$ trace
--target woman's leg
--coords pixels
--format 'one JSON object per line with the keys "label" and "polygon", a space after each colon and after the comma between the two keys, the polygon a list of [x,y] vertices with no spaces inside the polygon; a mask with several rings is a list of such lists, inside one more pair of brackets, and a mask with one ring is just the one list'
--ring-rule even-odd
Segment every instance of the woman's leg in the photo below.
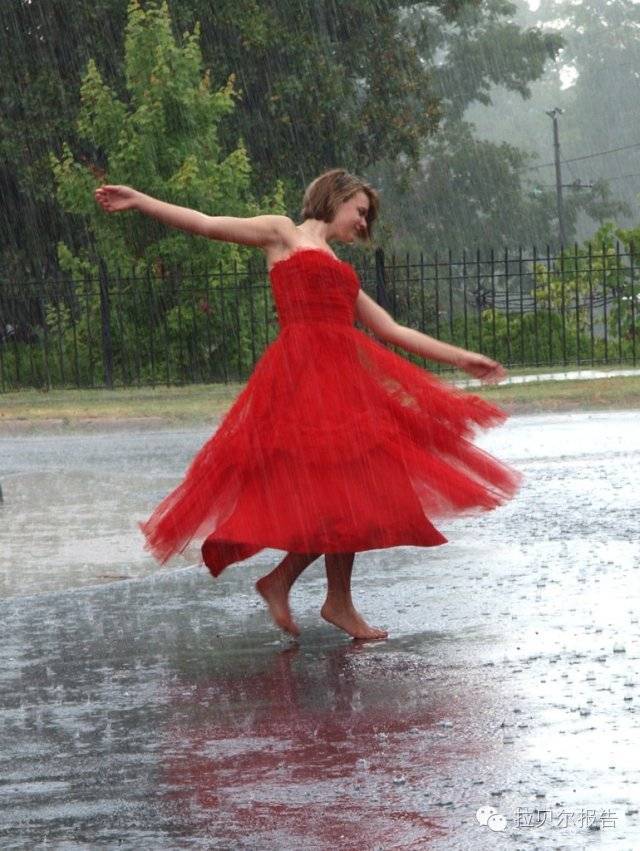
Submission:
{"label": "woman's leg", "polygon": [[351,596],[351,576],[355,553],[341,553],[337,554],[325,554],[325,561],[328,585],[327,596],[320,613],[324,619],[345,631],[355,639],[382,639],[388,637],[388,632],[368,625],[354,607]]}
{"label": "woman's leg", "polygon": [[257,582],[255,588],[267,603],[271,615],[275,623],[285,631],[295,636],[299,635],[299,630],[291,615],[288,599],[290,588],[301,573],[314,561],[318,558],[319,554],[288,553],[276,568]]}

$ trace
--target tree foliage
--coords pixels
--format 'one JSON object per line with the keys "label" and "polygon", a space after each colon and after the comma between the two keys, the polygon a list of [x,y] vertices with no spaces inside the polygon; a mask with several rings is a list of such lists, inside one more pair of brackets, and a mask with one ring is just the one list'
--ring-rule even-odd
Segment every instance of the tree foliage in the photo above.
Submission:
{"label": "tree foliage", "polygon": [[383,161],[416,168],[430,139],[436,144],[444,128],[459,120],[471,101],[486,101],[493,85],[502,84],[526,97],[529,83],[540,76],[547,60],[556,53],[563,39],[532,28],[524,31],[510,20],[516,7],[506,0],[407,3],[396,0],[346,0],[340,3],[319,0],[303,5],[291,0],[219,0],[212,15],[208,0],[182,0],[174,5],[184,25],[198,17],[203,20],[203,54],[222,75],[236,74],[240,93],[239,107],[227,127],[244,138],[260,179],[268,183],[276,177],[288,177],[291,188],[290,207],[307,181],[325,168],[341,163],[353,170],[368,173]]}
{"label": "tree foliage", "polygon": [[[387,233],[396,239],[408,229],[395,230],[407,207],[411,207],[413,246],[426,235],[454,248],[487,240],[495,245],[545,239],[543,217],[547,216],[546,240],[555,230],[548,187],[536,188],[526,178],[526,163],[515,142],[516,127],[491,151],[464,122],[469,106],[493,99],[496,87],[524,98],[563,42],[559,34],[516,24],[513,4],[504,0],[431,0],[417,3],[400,0],[313,0],[306,4],[287,0],[169,0],[174,38],[202,23],[199,41],[203,63],[218,87],[233,77],[234,105],[215,126],[222,158],[244,146],[253,170],[247,179],[256,194],[270,195],[277,179],[284,180],[286,209],[296,215],[301,191],[310,177],[337,163],[381,181],[386,193]],[[89,59],[93,58],[104,87],[127,110],[135,89],[125,67],[126,0],[77,0],[70,15],[67,0],[17,0],[0,5],[0,70],[4,84],[2,92],[0,192],[15,215],[0,215],[0,240],[6,261],[15,267],[53,265],[55,244],[62,239],[74,255],[88,242],[84,219],[64,213],[55,201],[48,151],[55,150],[61,163],[68,159],[67,141],[77,163],[99,163],[99,147],[90,135],[99,129],[76,126],[77,103]],[[579,193],[574,205],[610,215],[611,208],[598,207],[596,194]],[[410,168],[420,192],[401,201],[402,180]],[[458,179],[472,168],[496,182],[487,188],[480,179]],[[521,236],[527,221],[533,226],[528,239]],[[170,120],[162,129],[173,132]]]}
{"label": "tree foliage", "polygon": [[474,107],[466,116],[477,124],[479,134],[490,140],[506,138],[523,150],[538,155],[531,173],[540,184],[552,188],[554,183],[552,129],[546,110],[561,107],[560,134],[563,181],[566,186],[565,194],[569,201],[579,205],[585,214],[578,217],[575,238],[579,241],[586,239],[613,213],[606,210],[609,201],[620,202],[615,214],[616,221],[629,225],[638,218],[640,183],[640,145],[636,145],[640,108],[637,91],[640,74],[640,5],[630,0],[611,3],[588,0],[578,3],[549,0],[533,11],[524,0],[519,0],[518,18],[524,25],[535,24],[550,32],[562,35],[564,43],[555,63],[549,63],[544,74],[532,87],[532,99],[524,103],[504,88],[492,91],[493,107],[484,110]]}
{"label": "tree foliage", "polygon": [[[196,18],[202,20],[203,54],[223,77],[235,73],[240,96],[239,107],[228,126],[230,133],[243,137],[261,180],[268,186],[275,177],[288,177],[296,192],[320,171],[340,163],[355,171],[362,171],[385,155],[416,158],[422,138],[435,131],[440,113],[432,82],[405,21],[413,15],[417,4],[387,0],[314,0],[303,5],[296,0],[219,0],[214,10],[208,0],[181,0],[173,5],[184,27]],[[450,3],[437,0],[429,4],[449,19],[470,1]]]}
{"label": "tree foliage", "polygon": [[[514,6],[501,0],[435,0],[419,3],[396,0],[314,0],[306,5],[292,0],[170,0],[174,34],[192,31],[199,20],[203,62],[219,85],[234,76],[235,106],[217,125],[220,150],[233,152],[241,138],[253,168],[250,180],[258,194],[270,194],[277,178],[285,181],[287,210],[295,215],[303,185],[322,169],[339,163],[369,175],[380,162],[418,164],[426,142],[459,117],[470,100],[486,98],[493,84],[501,83],[523,93],[556,43],[535,30],[523,32],[509,20]],[[0,7],[0,70],[6,71],[2,126],[7,168],[0,168],[0,191],[16,203],[24,229],[7,217],[0,217],[0,239],[17,266],[35,258],[52,260],[48,247],[62,238],[76,251],[87,239],[79,220],[61,215],[52,199],[48,151],[54,150],[65,159],[61,144],[67,140],[78,162],[96,160],[96,145],[75,126],[76,106],[88,60],[93,57],[103,83],[123,105],[131,98],[122,45],[126,20],[124,0],[78,0],[70,16],[65,0],[23,0]]]}
{"label": "tree foliage", "polygon": [[[235,108],[232,81],[217,89],[208,71],[203,71],[198,25],[179,45],[173,35],[167,4],[148,4],[144,9],[138,0],[131,0],[125,36],[124,67],[127,95],[124,101],[105,83],[95,62],[91,59],[81,85],[77,135],[91,154],[78,160],[66,142],[61,157],[51,157],[59,201],[67,212],[81,218],[92,238],[91,246],[74,253],[68,245],[59,253],[63,268],[90,264],[92,256],[101,256],[111,268],[143,268],[151,263],[201,270],[217,266],[220,261],[237,262],[240,256],[237,246],[201,240],[167,229],[134,213],[110,216],[98,209],[92,193],[100,183],[128,184],[168,201],[202,210],[242,216],[258,212],[250,190],[251,167],[243,145],[225,154],[219,140],[219,125]],[[268,201],[270,208],[279,206],[276,196]]]}
{"label": "tree foliage", "polygon": [[[558,246],[557,208],[555,188],[531,182],[529,169],[532,156],[505,142],[497,143],[475,137],[472,125],[459,121],[446,127],[425,149],[425,155],[417,172],[408,174],[396,165],[380,169],[378,181],[385,189],[385,197],[397,223],[389,240],[399,250],[438,252],[451,250],[455,253],[478,247]],[[581,211],[600,221],[617,216],[621,208],[606,185],[599,185],[587,193],[565,193],[564,208],[565,229],[573,241]]]}
{"label": "tree foliage", "polygon": [[600,329],[599,349],[607,343],[617,347],[621,356],[635,351],[640,335],[640,287],[637,278],[638,252],[637,248],[640,229],[630,230],[618,229],[610,222],[603,225],[589,241],[564,252],[555,264],[552,273],[542,267],[538,268],[535,290],[541,300],[548,303],[553,310],[568,314],[578,336],[591,339],[594,325]]}
{"label": "tree foliage", "polygon": [[[94,189],[102,183],[128,184],[163,200],[215,214],[250,216],[265,210],[283,211],[281,186],[259,203],[253,199],[250,161],[243,144],[226,151],[220,141],[220,125],[234,111],[235,97],[232,79],[218,88],[203,66],[197,25],[179,41],[174,35],[166,2],[149,2],[143,7],[138,0],[130,0],[124,43],[125,96],[121,97],[106,83],[95,62],[90,60],[80,88],[80,105],[76,127],[82,153],[76,154],[66,141],[59,156],[50,155],[58,202],[87,237],[79,246],[60,241],[57,263],[71,278],[68,296],[53,292],[55,312],[67,310],[71,319],[57,330],[61,347],[72,354],[76,374],[91,375],[91,329],[102,326],[112,355],[103,352],[104,381],[109,381],[107,364],[111,361],[129,381],[135,379],[130,353],[145,350],[149,361],[143,370],[138,362],[137,381],[152,379],[155,370],[172,363],[177,380],[221,373],[230,358],[243,360],[255,342],[242,333],[246,313],[252,310],[251,293],[234,290],[231,312],[228,293],[218,292],[225,273],[232,273],[237,283],[245,265],[248,251],[234,244],[205,240],[173,230],[135,212],[108,215],[94,202]],[[111,299],[117,322],[106,323]],[[83,305],[77,298],[84,282]]]}
{"label": "tree foliage", "polygon": [[640,78],[640,4],[631,0],[617,0],[611,3],[584,0],[578,4],[571,4],[565,9],[554,3],[544,12],[547,17],[562,11],[566,35],[562,59],[564,66],[573,68],[577,74],[574,85],[564,91],[562,137],[564,156],[569,158],[599,152],[609,152],[571,166],[584,182],[607,187],[627,206],[627,221],[637,219],[640,209],[640,146],[637,131],[640,121],[640,100],[637,95]]}
{"label": "tree foliage", "polygon": [[59,239],[82,242],[83,234],[60,208],[55,198],[49,155],[52,149],[60,150],[63,140],[75,136],[74,127],[82,75],[92,55],[108,79],[116,79],[123,60],[118,46],[126,19],[126,2],[119,0],[77,0],[71,9],[67,0],[13,0],[0,4],[0,196],[3,202],[0,218],[0,250],[5,268],[23,276],[54,270],[56,263],[56,244]]}

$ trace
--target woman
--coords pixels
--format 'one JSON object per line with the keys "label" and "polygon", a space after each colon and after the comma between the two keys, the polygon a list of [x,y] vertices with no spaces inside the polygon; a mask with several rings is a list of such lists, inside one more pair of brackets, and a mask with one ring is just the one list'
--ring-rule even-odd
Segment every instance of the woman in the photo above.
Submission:
{"label": "woman", "polygon": [[494,383],[506,375],[494,360],[436,340],[398,323],[361,290],[354,268],[338,259],[329,245],[370,238],[378,210],[378,194],[366,182],[338,168],[318,176],[305,191],[302,223],[296,226],[287,216],[267,215],[245,218],[207,215],[160,201],[124,186],[102,186],[94,195],[107,213],[134,209],[168,225],[209,238],[259,247],[265,252],[281,328],[278,339],[268,347],[247,384],[217,430],[196,456],[179,487],[166,497],[143,527],[149,548],[163,562],[194,539],[203,539],[202,556],[213,575],[267,546],[288,551],[281,564],[255,584],[277,625],[294,636],[300,633],[289,610],[289,591],[297,578],[321,553],[325,555],[328,589],[321,616],[357,639],[387,638],[387,631],[369,626],[353,605],[350,586],[355,551],[400,545],[433,546],[447,541],[428,519],[475,509],[492,509],[515,493],[519,476],[469,442],[474,427],[494,425],[506,418],[503,412],[475,396],[457,391],[353,328],[355,318],[380,340]]}

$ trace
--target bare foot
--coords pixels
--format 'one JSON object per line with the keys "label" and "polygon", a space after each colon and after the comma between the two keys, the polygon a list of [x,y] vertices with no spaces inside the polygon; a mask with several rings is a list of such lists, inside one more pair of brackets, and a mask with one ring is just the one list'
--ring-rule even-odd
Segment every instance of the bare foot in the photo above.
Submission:
{"label": "bare foot", "polygon": [[372,627],[366,623],[362,617],[352,605],[340,605],[327,599],[321,608],[321,616],[330,623],[345,631],[355,639],[384,639],[388,637],[388,632],[378,628]]}
{"label": "bare foot", "polygon": [[272,618],[276,625],[290,634],[297,637],[300,633],[299,628],[293,620],[288,602],[288,593],[280,582],[271,580],[266,576],[257,581],[255,587],[257,591],[267,604]]}

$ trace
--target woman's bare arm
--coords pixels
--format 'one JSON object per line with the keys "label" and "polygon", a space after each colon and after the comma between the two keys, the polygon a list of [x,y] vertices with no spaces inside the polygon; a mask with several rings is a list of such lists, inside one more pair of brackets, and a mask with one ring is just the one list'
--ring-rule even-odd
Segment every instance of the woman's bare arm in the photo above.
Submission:
{"label": "woman's bare arm", "polygon": [[489,382],[501,381],[506,375],[505,370],[496,362],[486,357],[440,341],[423,333],[399,324],[381,307],[365,293],[361,289],[356,302],[356,314],[359,321],[381,339],[427,359],[445,363],[464,370],[476,377]]}
{"label": "woman's bare arm", "polygon": [[169,226],[212,239],[266,248],[280,244],[288,245],[290,241],[290,234],[296,230],[293,222],[285,216],[273,215],[263,215],[247,218],[242,218],[227,216],[212,216],[187,208],[164,202],[126,186],[105,185],[95,191],[95,199],[106,212],[118,212],[128,210],[136,210]]}

